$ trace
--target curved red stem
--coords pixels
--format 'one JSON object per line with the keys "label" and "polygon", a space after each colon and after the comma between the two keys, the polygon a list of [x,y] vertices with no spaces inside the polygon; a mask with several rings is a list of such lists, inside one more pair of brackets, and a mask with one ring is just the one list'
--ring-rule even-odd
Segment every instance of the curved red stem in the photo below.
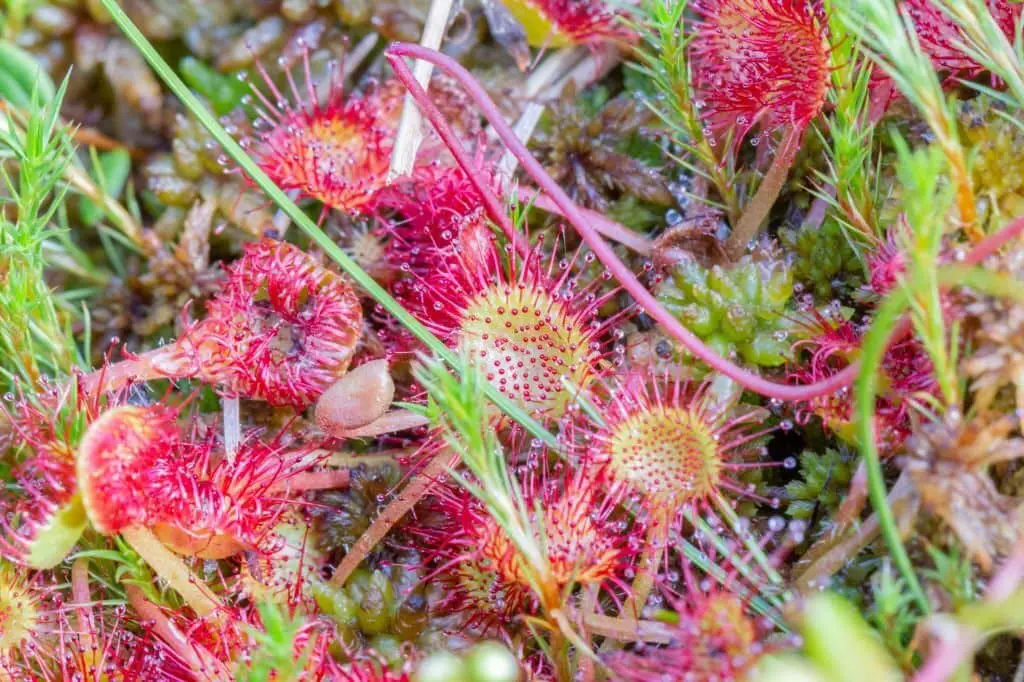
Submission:
{"label": "curved red stem", "polygon": [[[473,167],[463,149],[448,128],[446,121],[414,78],[401,57],[409,57],[429,61],[457,80],[472,98],[501,140],[543,191],[552,199],[562,214],[578,232],[596,256],[645,311],[658,322],[693,355],[712,368],[750,390],[767,397],[788,401],[804,401],[832,393],[852,383],[859,369],[854,363],[828,379],[810,385],[796,386],[769,380],[736,365],[712,350],[668,312],[644,286],[587,221],[575,204],[523,145],[487,93],[471,74],[455,60],[436,51],[407,43],[394,43],[387,50],[388,59],[398,77],[407,88],[450,149],[464,171],[469,175],[489,206],[500,203]],[[1024,230],[1024,218],[1019,218],[977,245],[964,261],[975,265]],[[897,340],[909,331],[910,323],[906,318],[897,328],[891,339]]]}

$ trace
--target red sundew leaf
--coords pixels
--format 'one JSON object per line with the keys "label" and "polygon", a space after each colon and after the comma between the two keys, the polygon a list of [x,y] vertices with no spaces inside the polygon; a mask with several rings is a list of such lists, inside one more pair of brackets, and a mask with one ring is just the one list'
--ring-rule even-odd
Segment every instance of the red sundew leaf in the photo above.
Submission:
{"label": "red sundew leaf", "polygon": [[758,124],[767,132],[785,126],[803,129],[820,113],[826,102],[831,72],[829,38],[822,4],[816,0],[701,0],[694,5],[703,16],[690,48],[697,102],[712,133],[720,138],[731,131],[737,144]]}
{"label": "red sundew leaf", "polygon": [[[378,200],[380,207],[396,213],[395,218],[384,221],[384,232],[388,239],[384,256],[393,269],[413,276],[401,277],[392,284],[392,295],[420,320],[433,325],[449,324],[449,306],[474,279],[473,273],[486,273],[493,265],[492,231],[478,193],[467,177],[458,169],[444,167],[427,170],[424,178],[394,186],[382,192]],[[403,351],[410,349],[413,340],[409,338]]]}
{"label": "red sundew leaf", "polygon": [[208,317],[183,337],[182,343],[196,348],[199,375],[209,382],[220,384],[230,392],[276,405],[308,406],[347,370],[362,332],[362,308],[352,287],[343,277],[325,268],[307,254],[284,242],[264,240],[246,246],[243,257],[227,269],[229,276],[221,291],[208,305]]}
{"label": "red sundew leaf", "polygon": [[[478,500],[463,489],[441,488],[428,504],[424,520],[409,530],[418,538],[428,566],[435,571],[434,577],[444,588],[444,599],[435,606],[440,614],[459,614],[462,628],[487,634],[508,631],[521,617],[538,613],[539,599],[524,572],[519,553],[510,539]],[[587,585],[599,589],[624,586],[623,576],[632,565],[643,529],[640,524],[630,524],[617,516],[618,496],[606,494],[600,483],[581,468],[568,470],[539,461],[535,452],[526,456],[533,461],[520,471],[525,507],[541,511],[534,529],[544,529],[537,545],[545,549],[549,584],[542,587],[553,595],[560,595],[575,585]]]}
{"label": "red sundew leaf", "polygon": [[186,439],[176,424],[177,412],[159,405],[147,407],[124,406],[107,412],[90,427],[79,450],[77,471],[85,508],[95,528],[103,534],[114,534],[135,526],[150,528],[165,543],[179,553],[211,559],[226,558],[246,548],[258,548],[290,503],[284,494],[289,478],[317,463],[308,451],[288,451],[255,439],[244,440],[232,457],[226,456],[212,437]]}
{"label": "red sundew leaf", "polygon": [[177,656],[155,637],[150,627],[131,620],[124,606],[104,609],[96,605],[65,604],[61,610],[58,625],[58,639],[52,660],[43,667],[42,679],[48,682],[75,680],[82,682],[149,682],[153,680],[184,681],[193,679],[187,668]]}
{"label": "red sundew leaf", "polygon": [[626,377],[612,386],[606,387],[606,399],[598,405],[604,424],[582,423],[578,426],[587,436],[584,457],[589,466],[595,467],[605,485],[638,496],[641,504],[653,518],[674,519],[682,510],[702,507],[718,495],[730,496],[743,490],[730,474],[735,469],[757,465],[761,449],[757,441],[771,430],[756,428],[763,422],[764,412],[736,405],[734,399],[715,396],[710,383],[692,384],[684,380],[644,373]]}
{"label": "red sundew leaf", "polygon": [[262,170],[281,188],[321,202],[326,206],[344,211],[359,211],[367,207],[378,190],[385,186],[396,125],[391,112],[391,103],[376,91],[345,94],[341,83],[342,69],[334,67],[325,104],[311,82],[308,51],[303,58],[306,91],[302,94],[289,73],[290,93],[282,93],[261,68],[268,92],[255,91],[263,106],[260,122],[264,128],[255,139],[248,141],[254,157]]}
{"label": "red sundew leaf", "polygon": [[683,595],[669,600],[679,617],[679,623],[669,629],[672,644],[663,648],[653,648],[637,653],[617,653],[607,662],[618,678],[626,682],[656,682],[667,679],[715,680],[721,682],[742,682],[763,657],[786,648],[786,643],[767,639],[773,630],[770,625],[748,613],[746,602],[726,587],[716,586],[707,591],[692,583]]}
{"label": "red sundew leaf", "polygon": [[[571,275],[578,256],[558,260],[537,246],[523,259],[509,250],[504,253],[485,224],[479,204],[459,173],[442,174],[440,187],[461,189],[443,197],[426,190],[429,200],[413,211],[409,229],[395,225],[392,249],[395,259],[409,254],[411,263],[402,269],[404,276],[392,287],[414,315],[452,347],[461,346],[480,360],[489,381],[526,409],[555,419],[563,415],[576,387],[582,387],[600,373],[600,361],[606,356],[598,341],[618,320],[601,320],[596,311],[615,291],[599,294],[600,278],[580,286]],[[438,217],[430,231],[417,230],[417,225]]]}
{"label": "red sundew leaf", "polygon": [[176,424],[177,412],[161,406],[144,407],[124,406],[107,411],[90,426],[79,448],[77,460],[77,477],[86,511],[94,528],[102,534],[116,534],[126,528],[138,525],[148,526],[160,518],[159,506],[166,498],[152,496],[155,491],[161,491],[178,473],[170,464],[170,455],[181,446],[181,437]]}
{"label": "red sundew leaf", "polygon": [[218,386],[226,394],[264,401],[274,406],[307,407],[347,371],[362,333],[363,315],[358,296],[345,278],[322,265],[316,258],[287,243],[268,239],[246,245],[243,257],[228,267],[228,276],[219,293],[207,305],[207,317],[198,323],[188,323],[186,331],[173,343],[95,371],[86,378],[87,391],[96,395],[140,380],[194,377]]}
{"label": "red sundew leaf", "polygon": [[[887,378],[886,390],[876,398],[875,422],[876,438],[883,452],[889,454],[899,451],[912,430],[910,400],[921,395],[939,395],[939,389],[929,355],[915,337],[909,337],[890,346],[883,357],[882,368]],[[834,319],[818,314],[804,326],[802,334],[807,337],[796,344],[811,355],[805,363],[789,367],[788,376],[795,383],[818,381],[833,376],[854,361],[861,345],[864,330],[848,320]],[[797,421],[804,424],[814,416],[819,417],[827,428],[848,442],[855,443],[853,400],[849,390],[818,397],[799,404],[796,411]]]}
{"label": "red sundew leaf", "polygon": [[[902,6],[909,14],[917,31],[921,45],[939,70],[952,73],[962,73],[975,75],[982,70],[981,66],[965,55],[958,45],[964,41],[963,31],[949,16],[931,0],[904,0]],[[1015,27],[1020,18],[1022,10],[1021,3],[1008,0],[986,0],[986,5],[998,25],[1012,45],[1015,35]]]}
{"label": "red sundew leaf", "polygon": [[868,293],[871,297],[880,299],[890,292],[901,281],[907,270],[906,258],[896,239],[896,231],[889,231],[886,241],[868,255],[866,260],[869,274]]}

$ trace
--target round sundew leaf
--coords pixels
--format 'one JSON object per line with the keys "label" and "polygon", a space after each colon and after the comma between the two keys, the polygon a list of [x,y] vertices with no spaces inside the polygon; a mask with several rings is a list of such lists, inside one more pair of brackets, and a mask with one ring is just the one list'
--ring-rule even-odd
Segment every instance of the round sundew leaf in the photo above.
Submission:
{"label": "round sundew leaf", "polygon": [[40,624],[39,619],[38,598],[26,581],[24,575],[8,568],[0,569],[0,658],[6,659],[8,653],[22,646],[33,637]]}
{"label": "round sundew leaf", "polygon": [[722,455],[713,426],[705,421],[700,414],[681,407],[655,406],[648,410],[637,412],[615,428],[608,439],[609,449],[609,467],[616,478],[630,483],[651,497],[679,501],[706,498],[718,488],[722,473]]}
{"label": "round sundew leaf", "polygon": [[229,276],[220,293],[207,305],[208,315],[194,330],[190,342],[196,344],[200,375],[207,382],[220,384],[231,393],[279,406],[289,405],[304,409],[347,372],[362,332],[363,313],[357,294],[346,279],[322,266],[314,257],[287,243],[265,239],[246,246],[244,256],[229,267]]}
{"label": "round sundew leaf", "polygon": [[596,354],[590,347],[590,335],[579,315],[541,287],[518,287],[496,284],[476,295],[466,306],[459,332],[461,347],[479,361],[486,372],[486,379],[526,410],[557,418],[562,415],[573,396],[574,387],[583,387],[590,377]]}
{"label": "round sundew leaf", "polygon": [[31,568],[41,570],[53,568],[67,556],[78,541],[88,522],[87,516],[80,496],[76,495],[68,504],[58,509],[48,522],[40,528],[31,542],[26,561]]}
{"label": "round sundew leaf", "polygon": [[89,520],[98,532],[109,535],[135,525],[146,525],[154,515],[154,508],[162,502],[158,493],[161,476],[167,473],[167,468],[159,465],[167,462],[167,455],[175,451],[180,442],[174,411],[160,406],[143,407],[123,406],[107,411],[91,424],[80,443],[76,464],[76,471],[83,504]]}

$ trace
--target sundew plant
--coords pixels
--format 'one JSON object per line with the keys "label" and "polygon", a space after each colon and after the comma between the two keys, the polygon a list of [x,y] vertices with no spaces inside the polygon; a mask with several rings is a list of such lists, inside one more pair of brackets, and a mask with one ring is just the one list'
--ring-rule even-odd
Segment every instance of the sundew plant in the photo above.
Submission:
{"label": "sundew plant", "polygon": [[1024,5],[1007,0],[287,0],[154,3],[137,0],[6,0],[0,11],[0,678],[13,681],[670,682],[1014,681],[1024,679],[1024,425]]}

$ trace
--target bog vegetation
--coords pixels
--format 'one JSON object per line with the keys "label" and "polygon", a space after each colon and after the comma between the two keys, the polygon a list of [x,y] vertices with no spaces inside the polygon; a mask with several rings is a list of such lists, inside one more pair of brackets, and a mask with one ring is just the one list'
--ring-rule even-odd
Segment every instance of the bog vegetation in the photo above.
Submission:
{"label": "bog vegetation", "polygon": [[1024,5],[1010,0],[217,0],[5,0],[0,6],[0,672],[2,680],[349,682],[701,682],[1018,681],[1024,678],[1024,285]]}

